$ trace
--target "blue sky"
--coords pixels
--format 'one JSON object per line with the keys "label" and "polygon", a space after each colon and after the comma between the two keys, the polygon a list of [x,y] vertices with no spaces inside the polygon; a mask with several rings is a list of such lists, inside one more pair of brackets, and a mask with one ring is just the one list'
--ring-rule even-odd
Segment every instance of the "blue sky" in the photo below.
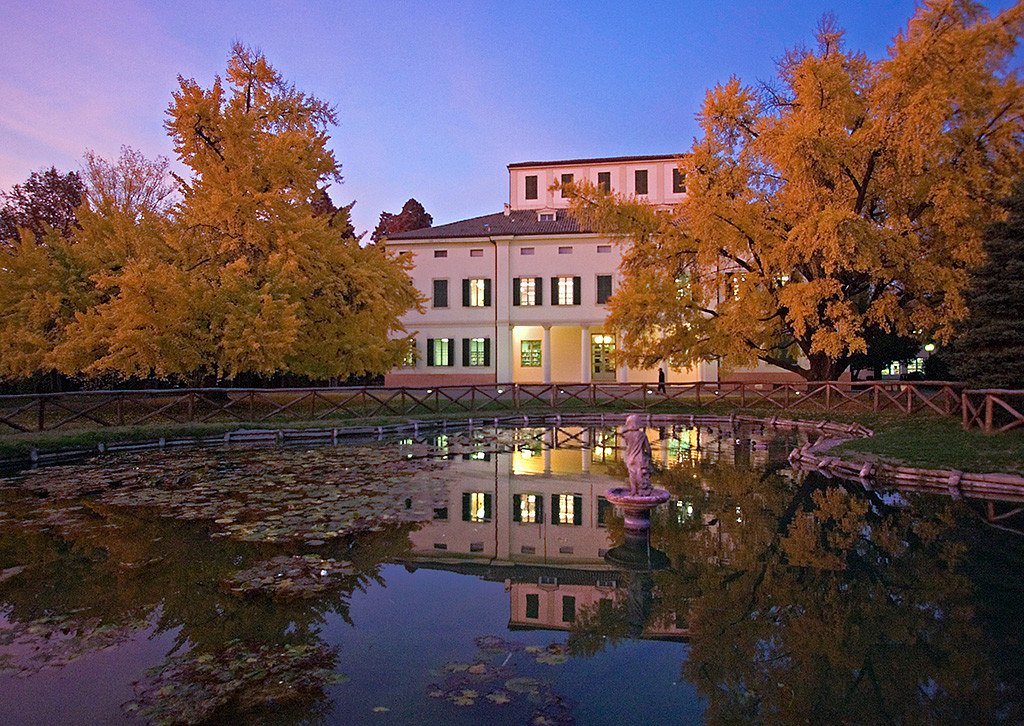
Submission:
{"label": "blue sky", "polygon": [[[915,10],[912,0],[840,2],[778,2],[743,0],[728,2],[384,2],[36,2],[0,0],[0,188],[8,188],[42,167],[76,168],[86,148],[112,158],[125,143],[151,156],[173,153],[161,124],[179,73],[206,86],[224,69],[231,42],[238,40],[261,49],[287,80],[337,105],[340,123],[331,135],[346,181],[330,190],[336,202],[358,201],[353,214],[357,229],[372,229],[381,210],[397,211],[408,197],[418,198],[439,223],[497,211],[508,198],[506,164],[516,161],[685,151],[698,131],[694,119],[707,88],[734,75],[751,82],[772,77],[775,61],[787,47],[810,42],[822,12],[833,11],[847,31],[847,43],[877,58]],[[1005,8],[1009,0],[993,0],[988,7]]]}

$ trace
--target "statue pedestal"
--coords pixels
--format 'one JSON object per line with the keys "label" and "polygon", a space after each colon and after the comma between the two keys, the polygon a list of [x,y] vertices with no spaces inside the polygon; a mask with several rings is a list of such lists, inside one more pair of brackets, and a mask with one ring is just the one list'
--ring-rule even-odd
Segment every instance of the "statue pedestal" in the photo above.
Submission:
{"label": "statue pedestal", "polygon": [[620,487],[608,490],[605,495],[608,502],[622,509],[624,513],[625,543],[607,551],[606,560],[610,563],[631,570],[651,570],[667,568],[669,564],[667,556],[662,551],[650,547],[650,514],[651,510],[668,501],[670,496],[666,490],[654,489],[644,494],[633,494],[628,488]]}

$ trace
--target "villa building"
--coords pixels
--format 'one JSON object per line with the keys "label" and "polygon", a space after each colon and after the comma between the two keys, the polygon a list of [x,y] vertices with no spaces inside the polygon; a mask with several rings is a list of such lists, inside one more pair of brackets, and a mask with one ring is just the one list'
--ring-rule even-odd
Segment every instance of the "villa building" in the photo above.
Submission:
{"label": "villa building", "polygon": [[[641,198],[666,210],[686,196],[685,181],[677,165],[678,155],[660,155],[509,164],[510,199],[502,212],[393,235],[385,242],[390,250],[413,258],[411,275],[418,290],[427,298],[425,313],[411,312],[402,321],[415,334],[416,356],[408,366],[394,369],[386,377],[386,384],[408,386],[501,383],[655,382],[659,371],[616,366],[612,358],[618,342],[605,326],[606,302],[618,285],[622,250],[615,240],[581,227],[567,212],[568,200],[553,184],[587,180],[612,191]],[[669,382],[719,379],[717,363],[704,363],[682,370],[664,368]],[[788,378],[793,374],[766,366],[755,371],[732,372],[729,377]]]}

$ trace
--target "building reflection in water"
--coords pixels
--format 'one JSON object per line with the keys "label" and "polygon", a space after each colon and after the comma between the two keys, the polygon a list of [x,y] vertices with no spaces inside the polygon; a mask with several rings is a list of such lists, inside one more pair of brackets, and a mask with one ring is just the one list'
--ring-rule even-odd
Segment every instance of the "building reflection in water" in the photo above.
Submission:
{"label": "building reflection in water", "polygon": [[[639,576],[610,566],[604,559],[608,549],[622,542],[621,519],[604,497],[605,490],[622,484],[626,469],[620,461],[619,434],[615,428],[554,427],[516,430],[512,440],[497,448],[489,437],[493,432],[480,431],[478,447],[461,453],[448,453],[449,438],[441,435],[431,442],[452,461],[446,506],[435,510],[434,520],[411,534],[412,560],[421,566],[454,570],[504,582],[510,597],[510,628],[571,629],[582,611],[600,617],[650,595],[638,592]],[[679,426],[647,429],[655,459],[664,469],[679,464],[711,463],[724,460],[747,466],[766,466],[773,455],[784,457],[789,450],[787,441],[774,446],[754,442],[750,434],[723,429]],[[687,638],[686,614],[670,612],[635,629],[640,637],[682,639]],[[693,501],[672,498],[666,506],[673,519],[685,520],[695,514]],[[630,610],[634,622],[642,610],[634,603]]]}

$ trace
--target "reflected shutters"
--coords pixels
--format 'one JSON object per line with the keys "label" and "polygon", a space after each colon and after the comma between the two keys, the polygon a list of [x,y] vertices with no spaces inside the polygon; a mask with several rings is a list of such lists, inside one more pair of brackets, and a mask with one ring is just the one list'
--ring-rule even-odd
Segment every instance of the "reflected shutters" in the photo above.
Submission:
{"label": "reflected shutters", "polygon": [[534,278],[535,283],[535,287],[536,305],[541,306],[543,303],[543,278],[539,277]]}
{"label": "reflected shutters", "polygon": [[581,292],[581,277],[575,276],[573,279],[573,305],[580,305],[582,297]]}
{"label": "reflected shutters", "polygon": [[519,306],[521,303],[521,297],[520,284],[521,278],[513,278],[512,292],[513,296],[513,300],[512,302],[513,306]]}

